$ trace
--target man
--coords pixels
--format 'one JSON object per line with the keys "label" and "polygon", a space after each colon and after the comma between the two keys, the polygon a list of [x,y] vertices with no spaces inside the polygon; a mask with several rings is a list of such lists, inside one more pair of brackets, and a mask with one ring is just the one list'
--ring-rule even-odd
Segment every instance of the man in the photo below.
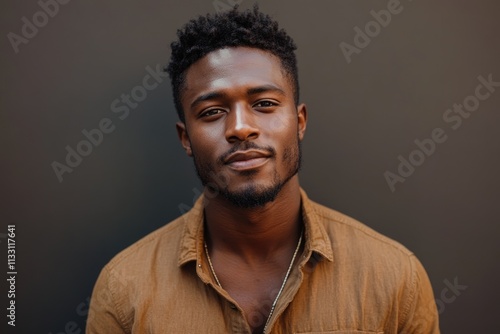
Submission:
{"label": "man", "polygon": [[241,13],[235,10],[220,15],[201,17],[188,23],[178,34],[179,41],[172,43],[172,58],[167,70],[171,77],[175,104],[180,118],[177,128],[180,140],[188,156],[193,157],[197,172],[204,186],[204,194],[189,212],[139,241],[119,254],[103,269],[94,289],[87,325],[87,333],[413,333],[439,333],[437,312],[430,283],[424,269],[414,255],[402,246],[347,216],[312,202],[300,187],[298,175],[301,159],[301,143],[306,129],[307,113],[305,104],[300,104],[294,42],[272,19],[255,9]]}

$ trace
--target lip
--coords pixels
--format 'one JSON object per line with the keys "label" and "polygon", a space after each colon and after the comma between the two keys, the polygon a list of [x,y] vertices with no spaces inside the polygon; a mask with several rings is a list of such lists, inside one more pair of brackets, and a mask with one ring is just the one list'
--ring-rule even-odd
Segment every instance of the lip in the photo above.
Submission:
{"label": "lip", "polygon": [[233,170],[241,171],[253,169],[258,168],[265,164],[269,160],[270,154],[266,152],[257,150],[249,150],[247,151],[238,151],[232,154],[225,160],[225,164],[229,166]]}

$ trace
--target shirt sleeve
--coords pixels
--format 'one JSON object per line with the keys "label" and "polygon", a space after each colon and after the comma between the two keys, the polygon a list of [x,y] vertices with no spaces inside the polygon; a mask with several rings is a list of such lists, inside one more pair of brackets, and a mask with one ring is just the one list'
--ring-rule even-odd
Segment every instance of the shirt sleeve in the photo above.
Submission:
{"label": "shirt sleeve", "polygon": [[119,304],[116,299],[117,287],[117,280],[113,275],[111,270],[106,266],[101,272],[94,288],[91,298],[88,316],[86,326],[86,334],[120,334],[131,333],[126,328],[123,315],[119,308]]}
{"label": "shirt sleeve", "polygon": [[414,255],[411,258],[413,272],[410,287],[411,290],[407,301],[402,303],[405,307],[403,310],[402,319],[399,325],[398,333],[403,334],[439,334],[439,318],[432,288],[427,273],[418,259]]}

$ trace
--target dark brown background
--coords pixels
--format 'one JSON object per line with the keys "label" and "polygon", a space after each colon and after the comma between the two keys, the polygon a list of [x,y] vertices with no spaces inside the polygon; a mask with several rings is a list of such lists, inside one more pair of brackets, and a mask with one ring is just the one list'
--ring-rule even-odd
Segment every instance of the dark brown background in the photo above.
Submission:
{"label": "dark brown background", "polygon": [[[297,41],[302,101],[308,103],[309,123],[304,148],[304,164],[300,180],[311,198],[350,215],[407,246],[416,253],[428,271],[438,300],[447,280],[469,287],[441,312],[442,333],[497,333],[500,291],[499,192],[500,149],[499,126],[500,88],[454,132],[442,119],[444,111],[474,92],[479,74],[500,81],[499,5],[497,1],[448,1],[401,0],[402,10],[348,65],[339,48],[341,42],[353,43],[355,25],[361,27],[373,19],[369,11],[386,9],[388,1],[260,1],[262,10],[273,15]],[[191,205],[194,193],[201,189],[190,162],[178,143],[174,126],[176,118],[167,79],[122,121],[109,109],[112,101],[141,83],[147,67],[168,62],[169,46],[177,28],[197,14],[215,11],[212,1],[70,1],[16,54],[7,39],[8,32],[20,34],[23,16],[30,17],[41,8],[35,1],[23,2],[7,0],[0,7],[2,42],[1,132],[2,154],[1,249],[5,255],[7,224],[17,225],[17,333],[57,333],[84,328],[86,303],[100,269],[115,253],[179,215],[179,204]],[[66,144],[74,148],[83,137],[81,130],[95,128],[103,117],[111,119],[116,127],[61,184],[50,166],[53,161],[64,162]],[[416,147],[413,140],[428,138],[435,127],[443,128],[449,138],[392,193],[383,176],[385,170],[396,172],[399,154],[407,157]],[[5,313],[7,290],[2,289],[2,308]],[[252,5],[253,1],[242,0],[244,9]]]}

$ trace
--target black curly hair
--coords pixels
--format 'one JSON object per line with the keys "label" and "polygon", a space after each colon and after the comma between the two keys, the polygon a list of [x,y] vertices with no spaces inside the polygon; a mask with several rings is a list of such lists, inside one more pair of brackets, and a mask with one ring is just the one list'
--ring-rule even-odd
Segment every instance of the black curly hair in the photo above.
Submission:
{"label": "black curly hair", "polygon": [[256,48],[270,52],[281,60],[282,67],[288,75],[291,81],[293,89],[295,104],[298,105],[299,95],[298,75],[295,52],[296,46],[293,40],[284,30],[279,28],[278,23],[269,16],[260,12],[256,4],[253,9],[239,12],[236,5],[231,11],[211,15],[201,16],[188,22],[183,28],[177,31],[178,40],[171,43],[172,50],[170,63],[165,69],[170,76],[175,106],[180,119],[183,123],[185,119],[180,99],[180,95],[184,82],[186,70],[195,62],[211,52],[222,48],[244,46]]}

